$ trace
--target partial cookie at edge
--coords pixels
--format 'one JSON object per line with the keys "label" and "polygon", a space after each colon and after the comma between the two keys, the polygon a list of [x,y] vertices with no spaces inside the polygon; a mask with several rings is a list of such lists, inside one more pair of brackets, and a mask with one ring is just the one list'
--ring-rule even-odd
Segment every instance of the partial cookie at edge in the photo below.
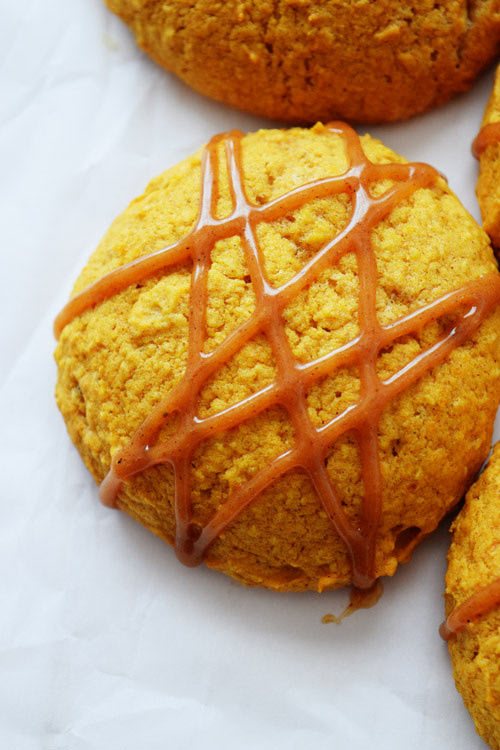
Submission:
{"label": "partial cookie at edge", "polygon": [[[465,505],[452,526],[452,541],[448,555],[448,568],[446,576],[446,609],[447,615],[479,589],[500,577],[500,443],[496,444],[487,468],[468,492]],[[456,685],[475,723],[478,733],[495,750],[500,750],[500,607],[472,622],[448,642]]]}
{"label": "partial cookie at edge", "polygon": [[500,3],[496,0],[461,2],[454,0],[403,2],[399,0],[251,0],[190,0],[106,0],[108,6],[130,26],[140,47],[158,63],[178,76],[197,91],[235,107],[277,120],[295,123],[343,119],[362,122],[383,122],[406,118],[440,104],[454,94],[468,89],[478,74],[498,53],[500,42]]}
{"label": "partial cookie at edge", "polygon": [[[500,249],[500,136],[498,142],[489,143],[479,156],[480,166],[476,192],[481,212],[483,227],[490,237],[495,248]],[[493,89],[486,108],[482,124],[482,128],[495,123],[500,123],[500,65],[497,70]]]}

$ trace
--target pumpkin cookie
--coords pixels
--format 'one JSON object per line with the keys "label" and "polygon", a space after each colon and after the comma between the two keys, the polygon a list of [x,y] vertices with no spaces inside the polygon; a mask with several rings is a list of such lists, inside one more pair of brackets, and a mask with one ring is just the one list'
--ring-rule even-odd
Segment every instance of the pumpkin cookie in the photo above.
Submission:
{"label": "pumpkin cookie", "polygon": [[71,301],[57,319],[57,400],[72,438],[97,482],[103,482],[102,500],[117,506],[174,545],[180,560],[192,566],[201,560],[247,584],[283,590],[336,588],[351,583],[367,589],[379,575],[391,575],[464,493],[488,453],[500,386],[500,280],[488,239],[432,167],[409,163],[367,135],[360,138],[347,125],[335,125],[217,136],[209,146],[157,177],[113,224],[77,281]]}
{"label": "pumpkin cookie", "polygon": [[[492,748],[500,750],[500,442],[495,448],[488,467],[468,493],[465,506],[452,526],[453,535],[448,557],[448,569],[446,577],[446,607],[449,627],[453,632],[448,642],[453,666],[456,685],[476,725],[477,731]],[[450,636],[450,631],[445,627],[445,635]]]}
{"label": "pumpkin cookie", "polygon": [[396,0],[227,0],[168,0],[106,0],[108,6],[131,27],[141,48],[157,62],[174,73],[199,92],[238,108],[271,118],[292,122],[326,120],[337,117],[362,122],[382,122],[406,118],[442,103],[455,93],[467,90],[477,75],[498,53],[500,38],[500,4],[498,0],[484,0],[480,2],[418,0],[409,4]]}
{"label": "pumpkin cookie", "polygon": [[476,191],[482,215],[483,227],[490,237],[495,247],[500,249],[500,66],[497,71],[493,90],[485,111],[481,130],[474,144],[474,151],[480,162],[479,176]]}

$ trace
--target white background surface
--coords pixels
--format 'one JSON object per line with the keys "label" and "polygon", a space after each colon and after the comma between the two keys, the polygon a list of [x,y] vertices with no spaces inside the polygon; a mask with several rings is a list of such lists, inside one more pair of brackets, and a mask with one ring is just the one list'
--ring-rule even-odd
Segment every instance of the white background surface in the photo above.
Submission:
{"label": "white background surface", "polygon": [[[51,325],[79,270],[115,215],[159,172],[189,154],[215,133],[235,127],[249,130],[271,124],[204,99],[155,66],[136,47],[127,29],[106,11],[101,0],[0,0],[0,184],[2,208],[0,394],[0,748],[8,750],[123,750],[246,749],[427,750],[480,750],[483,745],[454,687],[447,650],[436,631],[443,616],[442,592],[447,542],[447,522],[385,586],[385,594],[375,609],[357,612],[339,627],[320,623],[323,613],[342,610],[346,593],[282,595],[239,587],[220,574],[180,566],[169,548],[125,516],[100,506],[95,488],[70,441],[52,397],[55,379]],[[469,153],[493,79],[490,72],[469,93],[439,110],[406,123],[369,130],[410,159],[429,161],[444,173],[468,209],[478,218],[474,192],[476,165]]]}

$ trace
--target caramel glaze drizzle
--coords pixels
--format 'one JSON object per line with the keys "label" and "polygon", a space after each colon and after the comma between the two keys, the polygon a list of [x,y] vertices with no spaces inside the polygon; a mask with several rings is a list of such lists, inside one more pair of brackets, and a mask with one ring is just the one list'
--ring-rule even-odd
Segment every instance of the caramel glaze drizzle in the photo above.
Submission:
{"label": "caramel glaze drizzle", "polygon": [[[494,274],[479,278],[384,327],[378,321],[376,311],[377,265],[370,238],[371,230],[417,190],[434,184],[439,174],[426,164],[375,164],[367,160],[356,132],[340,122],[328,125],[330,133],[343,137],[351,166],[340,176],[323,178],[298,187],[264,205],[255,205],[247,197],[244,185],[240,131],[214,137],[206,148],[202,157],[201,204],[195,227],[184,239],[114,270],[71,299],[55,321],[55,336],[77,315],[135,283],[179,263],[192,261],[191,307],[187,361],[183,377],[145,419],[127,445],[113,457],[109,472],[100,488],[102,503],[114,507],[123,481],[158,464],[170,464],[175,476],[176,553],[180,561],[189,566],[199,565],[210,545],[259,494],[290,470],[299,469],[306,473],[336,533],[345,543],[352,565],[352,582],[357,589],[369,589],[375,582],[375,546],[382,505],[382,485],[377,436],[379,419],[386,405],[473,335],[494,305],[500,300],[500,275]],[[286,409],[295,432],[294,445],[258,471],[251,479],[235,487],[205,526],[192,519],[190,496],[190,463],[196,447],[207,438],[233,428],[275,404]],[[359,271],[359,335],[348,343],[309,363],[298,363],[292,354],[281,315],[284,308],[326,268],[334,265],[349,252],[355,253]],[[259,222],[274,222],[315,199],[344,193],[350,197],[350,216],[347,226],[318,252],[294,277],[276,289],[267,279],[263,254],[255,232]],[[256,299],[255,312],[210,353],[204,352],[208,276],[212,248],[217,241],[239,235]],[[197,397],[207,379],[260,332],[269,340],[277,367],[276,381],[242,401],[204,419],[197,416]],[[359,447],[364,495],[359,521],[354,527],[346,516],[325,465],[328,449],[346,432],[353,435]],[[308,386],[342,367],[358,367],[361,385],[359,401],[318,429],[309,418],[305,396]],[[417,332],[433,320],[462,311],[456,323],[439,340],[386,380],[378,378],[376,365],[379,352],[403,336]],[[215,210],[219,196],[218,148],[224,142],[233,209],[225,219],[216,218]],[[175,434],[161,443],[158,438],[162,426],[175,412],[181,421]],[[369,186],[384,179],[395,183],[381,196],[373,197]]]}
{"label": "caramel glaze drizzle", "polygon": [[486,125],[482,128],[473,143],[472,148],[473,156],[478,160],[488,146],[500,143],[500,122],[495,122]]}
{"label": "caramel glaze drizzle", "polygon": [[488,613],[500,605],[500,578],[481,588],[480,588],[456,607],[448,617],[441,625],[439,631],[441,636],[444,640],[448,640],[454,635],[466,628],[470,622]]}

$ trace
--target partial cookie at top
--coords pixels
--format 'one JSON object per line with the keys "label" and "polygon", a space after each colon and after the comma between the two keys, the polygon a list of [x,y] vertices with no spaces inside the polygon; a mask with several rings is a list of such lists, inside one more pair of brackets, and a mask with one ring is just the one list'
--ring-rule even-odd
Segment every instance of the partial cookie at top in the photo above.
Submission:
{"label": "partial cookie at top", "polygon": [[[495,447],[487,468],[468,493],[464,508],[452,525],[452,541],[448,555],[448,568],[446,576],[446,610],[448,615],[471,596],[500,577],[500,442]],[[492,748],[500,750],[500,606],[473,621],[448,641],[456,685],[476,725],[477,731]]]}
{"label": "partial cookie at top", "polygon": [[[500,310],[494,310],[469,339],[385,406],[375,431],[382,483],[382,509],[375,540],[375,575],[393,575],[398,565],[462,496],[487,455],[500,394]],[[97,482],[104,478],[114,455],[125,447],[149,414],[182,379],[187,359],[191,307],[192,262],[179,262],[85,310],[63,327],[56,353],[58,368],[57,400],[72,438]],[[243,184],[250,205],[266,208],[276,199],[311,182],[337,178],[343,189],[335,194],[312,197],[277,218],[254,224],[270,288],[282,289],[353,223],[367,198],[356,200],[356,176],[343,180],[353,154],[346,149],[345,129],[317,125],[313,129],[263,130],[240,138]],[[361,235],[359,258],[375,264],[377,324],[387,327],[475,279],[490,275],[499,282],[489,240],[438,175],[426,167],[432,177],[424,187],[409,191]],[[306,473],[299,466],[270,485],[230,523],[208,549],[205,562],[247,584],[285,590],[335,588],[352,582],[351,562],[345,544],[335,530]],[[75,284],[75,294],[113,270],[184,238],[194,226],[200,207],[202,156],[201,151],[154,179],[113,224]],[[208,436],[189,459],[193,521],[204,528],[238,488],[293,447],[295,436],[288,412],[281,405],[265,409],[234,428]],[[320,267],[309,285],[291,298],[280,313],[292,356],[300,368],[358,340],[360,331],[361,280],[355,242],[338,259]],[[205,355],[214,351],[255,313],[256,295],[241,239],[242,223],[238,220],[233,233],[212,245],[207,280]],[[256,334],[206,382],[199,394],[197,417],[206,420],[274,384],[277,364],[269,338]],[[119,507],[171,544],[176,534],[174,477],[167,463],[131,476],[119,492]],[[304,393],[308,418],[318,431],[355,407],[361,398],[360,367],[353,363],[311,383]],[[457,319],[469,309],[466,305],[394,340],[378,354],[377,375],[384,384],[456,329]],[[360,526],[364,489],[356,430],[330,445],[324,464],[353,528]],[[369,184],[370,193],[381,201],[413,169],[383,144],[365,135],[359,142],[351,131],[351,139],[372,164],[387,165],[393,178]],[[234,210],[223,138],[213,153],[220,170],[220,196],[211,209],[222,219]],[[176,435],[182,415],[167,414],[161,437]]]}
{"label": "partial cookie at top", "polygon": [[442,103],[454,94],[468,89],[479,72],[495,57],[500,44],[500,3],[496,0],[454,0],[403,2],[399,0],[250,0],[106,0],[108,6],[131,27],[141,48],[162,66],[173,72],[199,92],[243,110],[292,123],[323,121],[337,118],[363,122],[379,122],[403,119]]}
{"label": "partial cookie at top", "polygon": [[478,146],[484,136],[484,141],[478,154],[480,162],[479,174],[476,191],[482,215],[483,227],[490,237],[495,247],[500,249],[500,66],[496,74],[493,90],[486,108],[482,124],[482,130],[476,142]]}

